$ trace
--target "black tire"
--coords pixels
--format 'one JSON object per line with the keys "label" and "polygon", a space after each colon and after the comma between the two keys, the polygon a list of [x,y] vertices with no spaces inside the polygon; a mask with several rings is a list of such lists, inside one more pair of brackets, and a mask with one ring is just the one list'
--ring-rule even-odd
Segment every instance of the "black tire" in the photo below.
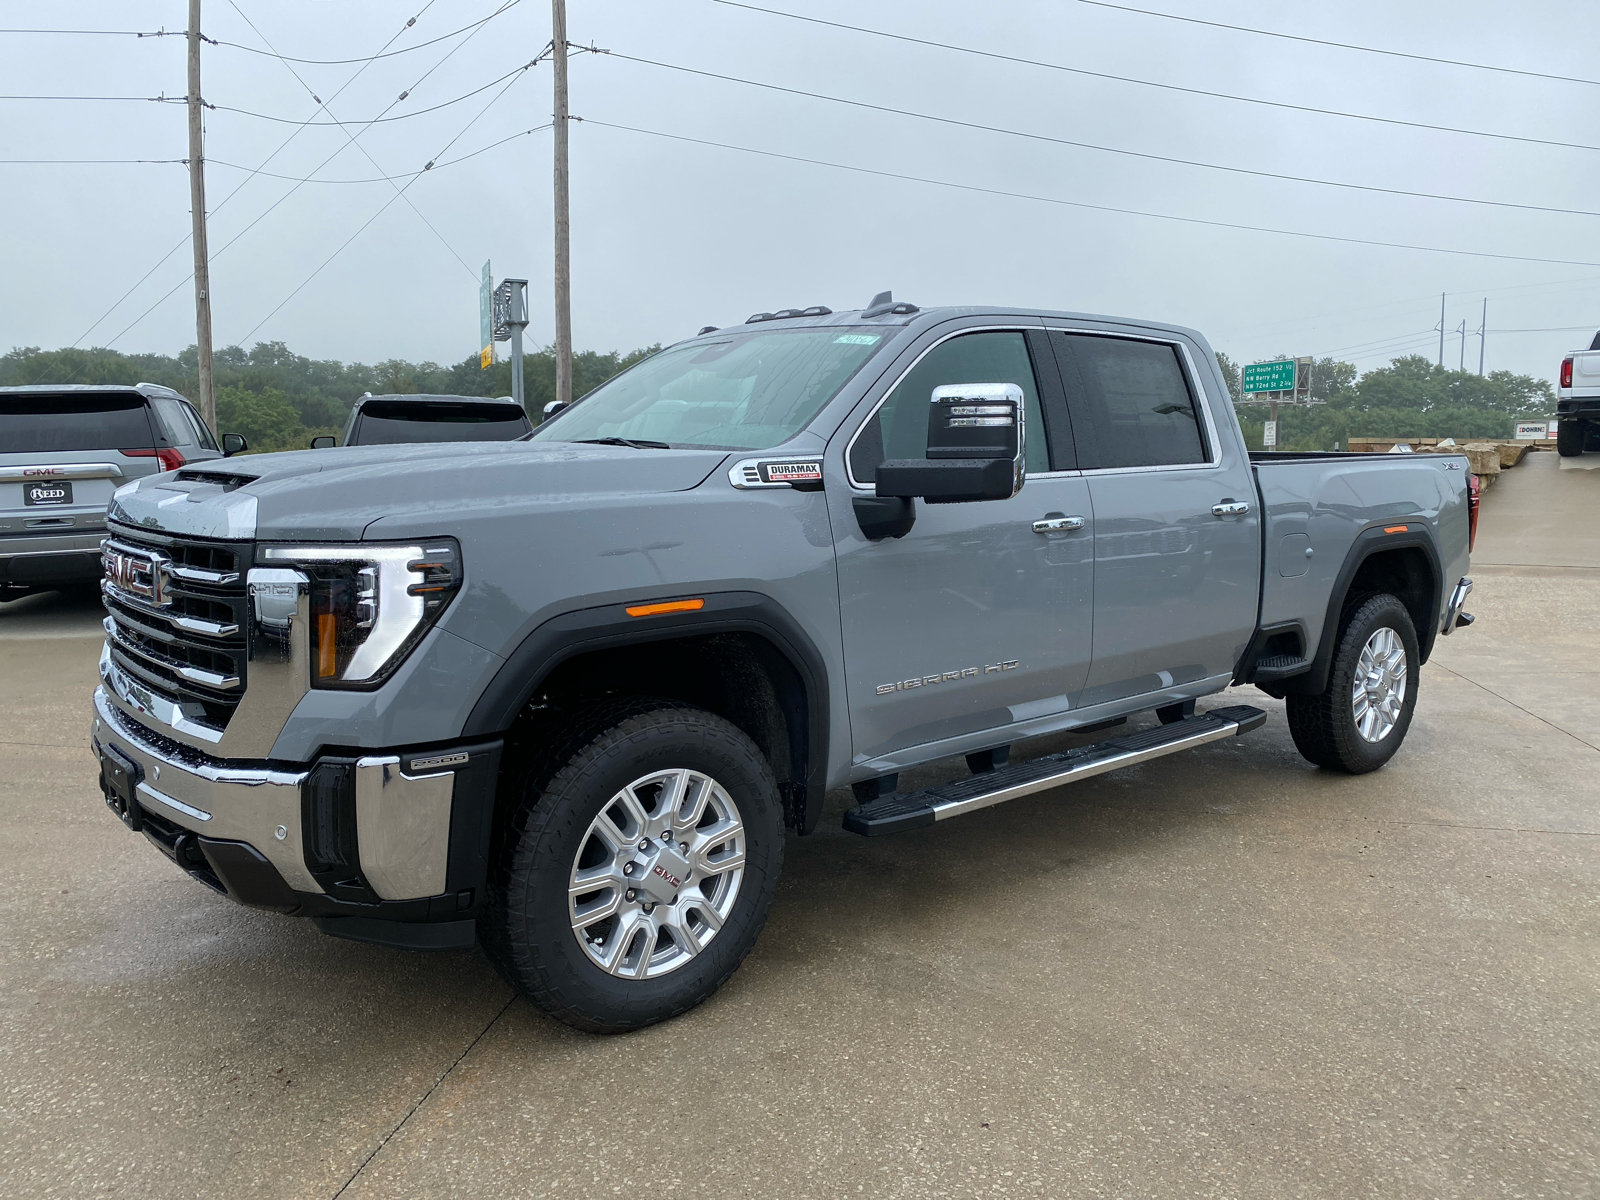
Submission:
{"label": "black tire", "polygon": [[[1325,690],[1317,695],[1288,694],[1286,701],[1289,729],[1301,756],[1319,767],[1359,775],[1380,768],[1397,752],[1409,729],[1418,693],[1418,644],[1410,613],[1394,595],[1378,594],[1346,606]],[[1405,681],[1404,698],[1391,728],[1375,741],[1369,741],[1358,728],[1353,699],[1354,686],[1363,651],[1374,636],[1386,628],[1397,634],[1404,651]]]}
{"label": "black tire", "polygon": [[[683,1013],[711,996],[744,960],[764,925],[781,868],[784,844],[782,807],[772,769],[753,742],[731,723],[711,713],[669,701],[635,701],[581,713],[537,750],[529,750],[522,770],[508,774],[509,814],[499,833],[479,937],[494,965],[522,994],[544,1012],[582,1031],[611,1033],[637,1029]],[[620,979],[592,961],[571,925],[568,878],[589,840],[591,824],[625,786],[656,770],[700,771],[716,781],[736,805],[743,828],[745,860],[741,882],[720,930],[690,959],[659,977]]]}
{"label": "black tire", "polygon": [[1557,429],[1557,453],[1563,457],[1573,457],[1581,455],[1584,450],[1587,432],[1585,424],[1579,421],[1559,421]]}

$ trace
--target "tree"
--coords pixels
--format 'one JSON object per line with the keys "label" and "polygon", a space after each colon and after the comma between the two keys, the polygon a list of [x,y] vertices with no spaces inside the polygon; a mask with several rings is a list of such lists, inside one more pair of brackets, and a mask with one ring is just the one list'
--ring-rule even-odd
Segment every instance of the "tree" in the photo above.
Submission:
{"label": "tree", "polygon": [[269,388],[258,394],[236,387],[224,387],[216,392],[217,417],[221,432],[244,434],[252,451],[269,451],[307,448],[309,443],[306,430],[296,409],[287,402],[281,391]]}

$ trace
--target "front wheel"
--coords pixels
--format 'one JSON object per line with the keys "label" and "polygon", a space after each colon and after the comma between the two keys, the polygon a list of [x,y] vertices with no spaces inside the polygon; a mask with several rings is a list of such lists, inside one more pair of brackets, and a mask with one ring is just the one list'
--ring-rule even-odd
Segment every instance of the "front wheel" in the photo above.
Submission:
{"label": "front wheel", "polygon": [[708,998],[742,962],[764,925],[782,863],[783,813],[772,772],[757,747],[737,727],[711,713],[663,701],[603,710],[577,720],[551,748],[546,764],[531,767],[513,787],[512,808],[492,874],[482,941],[501,972],[535,1005],[571,1026],[591,1032],[623,1032],[679,1014]]}
{"label": "front wheel", "polygon": [[1417,697],[1418,642],[1409,612],[1399,598],[1384,593],[1370,597],[1345,614],[1325,690],[1317,695],[1290,694],[1285,700],[1291,734],[1301,755],[1318,766],[1351,774],[1367,773],[1383,766],[1399,748],[1409,728]]}

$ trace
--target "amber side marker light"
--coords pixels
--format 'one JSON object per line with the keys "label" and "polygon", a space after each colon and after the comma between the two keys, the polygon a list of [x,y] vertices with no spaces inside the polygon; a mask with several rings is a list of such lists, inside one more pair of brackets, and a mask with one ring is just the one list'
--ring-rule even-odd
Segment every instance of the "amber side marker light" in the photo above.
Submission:
{"label": "amber side marker light", "polygon": [[706,601],[702,598],[662,602],[626,607],[625,612],[631,617],[642,617],[680,612],[698,611],[704,607]]}
{"label": "amber side marker light", "polygon": [[1404,525],[1395,526],[1385,527],[1383,532],[1387,534],[1394,534],[1408,532],[1408,526]]}

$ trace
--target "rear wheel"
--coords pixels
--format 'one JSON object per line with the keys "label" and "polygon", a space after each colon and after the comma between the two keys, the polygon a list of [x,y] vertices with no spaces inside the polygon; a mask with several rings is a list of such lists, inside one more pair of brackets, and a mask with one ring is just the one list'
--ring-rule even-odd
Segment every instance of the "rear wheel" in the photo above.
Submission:
{"label": "rear wheel", "polygon": [[763,926],[782,864],[783,814],[773,773],[755,745],[731,723],[710,713],[665,701],[597,711],[573,722],[513,787],[513,806],[492,873],[483,933],[484,946],[503,974],[532,1002],[556,1018],[585,1031],[621,1033],[682,1013],[710,996],[742,962]]}
{"label": "rear wheel", "polygon": [[1576,421],[1560,421],[1557,428],[1557,451],[1561,457],[1573,457],[1583,454],[1587,432],[1584,422]]}
{"label": "rear wheel", "polygon": [[1381,768],[1399,748],[1409,728],[1417,697],[1418,643],[1408,609],[1394,596],[1380,593],[1346,610],[1325,690],[1317,695],[1290,694],[1286,699],[1290,731],[1301,756],[1319,766],[1356,775]]}

